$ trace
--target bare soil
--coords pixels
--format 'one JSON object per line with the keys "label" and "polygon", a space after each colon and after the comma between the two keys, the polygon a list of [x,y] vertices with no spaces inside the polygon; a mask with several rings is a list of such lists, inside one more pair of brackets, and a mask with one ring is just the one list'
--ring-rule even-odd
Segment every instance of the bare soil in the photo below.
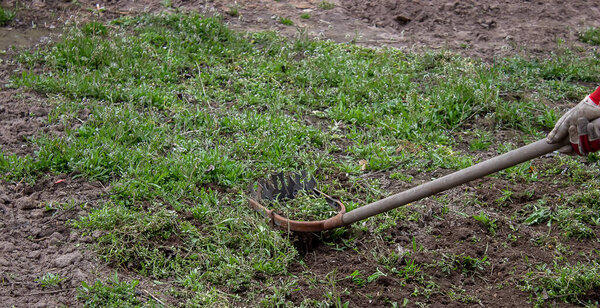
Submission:
{"label": "bare soil", "polygon": [[[561,45],[585,48],[577,39],[577,33],[589,27],[600,27],[600,7],[596,0],[550,1],[509,0],[505,1],[480,0],[452,1],[330,0],[334,8],[322,9],[319,0],[274,0],[202,1],[172,0],[172,7],[165,7],[160,1],[140,0],[81,0],[77,1],[45,0],[20,1],[3,0],[3,7],[18,7],[16,18],[0,30],[0,48],[6,51],[0,55],[0,143],[3,153],[21,155],[32,154],[37,148],[27,139],[40,134],[61,134],[61,125],[48,125],[47,117],[52,107],[46,97],[4,87],[14,67],[13,60],[18,50],[60,39],[60,31],[65,25],[90,20],[104,20],[146,12],[183,10],[211,14],[219,12],[231,27],[243,30],[275,30],[290,37],[304,35],[371,46],[386,46],[415,50],[446,48],[455,52],[490,60],[496,57],[518,54],[544,56]],[[415,204],[422,212],[420,220],[403,222],[380,233],[371,230],[347,236],[358,239],[353,247],[323,245],[328,233],[298,241],[303,260],[290,268],[291,273],[299,277],[298,290],[289,299],[299,304],[305,298],[322,299],[323,290],[311,286],[304,276],[312,274],[325,281],[334,273],[334,290],[353,307],[389,307],[394,300],[400,304],[404,298],[424,302],[433,307],[454,306],[461,304],[442,294],[411,296],[416,285],[400,286],[398,278],[383,276],[360,288],[348,277],[356,270],[368,276],[381,267],[372,254],[412,250],[413,242],[424,248],[410,257],[420,264],[427,264],[451,255],[467,255],[478,259],[487,254],[490,264],[482,271],[462,271],[440,272],[438,268],[422,266],[422,270],[436,279],[440,289],[461,288],[467,294],[479,298],[484,307],[529,307],[528,295],[514,288],[514,279],[528,270],[522,260],[525,255],[534,262],[552,262],[552,244],[536,245],[531,239],[547,233],[554,242],[569,245],[573,253],[568,260],[574,262],[582,258],[578,253],[600,245],[594,241],[564,240],[558,232],[544,227],[511,229],[509,225],[501,222],[495,236],[469,216],[479,212],[479,206],[465,206],[465,193],[484,203],[493,204],[506,188],[518,192],[534,190],[533,196],[519,195],[507,205],[498,208],[498,213],[518,212],[523,206],[544,196],[573,193],[578,188],[549,185],[550,180],[528,183],[515,183],[495,178],[485,178],[445,193],[451,209],[449,218],[441,220],[441,200],[430,197]],[[0,300],[3,306],[30,307],[81,306],[75,299],[75,289],[81,282],[106,277],[113,272],[140,280],[140,290],[150,291],[165,302],[176,305],[176,301],[146,279],[125,270],[106,266],[87,247],[93,240],[93,235],[83,236],[65,224],[69,220],[87,213],[80,206],[66,211],[48,210],[45,205],[62,202],[92,206],[108,191],[101,183],[90,183],[70,175],[49,175],[34,184],[0,182]],[[417,175],[415,183],[389,182],[387,173],[373,174],[384,183],[384,188],[394,193],[450,171]],[[58,286],[44,288],[35,280],[50,272],[65,278]],[[550,163],[550,158],[537,159],[534,165],[539,171]],[[280,17],[292,19],[294,26],[280,24]],[[502,246],[509,234],[517,238],[506,247]],[[396,264],[399,269],[409,261],[401,257]],[[308,19],[300,18],[303,13],[311,15]],[[600,230],[597,226],[594,230],[598,238]],[[481,155],[489,156],[494,154],[490,151]],[[465,307],[477,304],[464,302]]]}
{"label": "bare soil", "polygon": [[[227,12],[236,7],[240,15],[228,18],[232,25],[242,29],[273,29],[289,35],[305,32],[312,36],[326,38],[341,42],[351,42],[372,46],[386,46],[408,49],[448,49],[464,54],[489,60],[496,57],[516,54],[533,55],[544,55],[556,48],[559,43],[571,46],[583,46],[577,40],[577,33],[590,27],[600,27],[600,8],[595,1],[579,0],[565,2],[557,0],[545,1],[512,0],[504,1],[444,1],[422,0],[401,1],[387,0],[366,1],[352,0],[330,0],[336,6],[331,9],[320,9],[321,0],[289,1],[272,1],[268,0],[250,1],[217,1],[213,4],[220,12]],[[294,23],[293,27],[283,25],[279,21],[280,17],[290,18]],[[304,19],[299,16],[303,13],[309,14],[310,18]]]}

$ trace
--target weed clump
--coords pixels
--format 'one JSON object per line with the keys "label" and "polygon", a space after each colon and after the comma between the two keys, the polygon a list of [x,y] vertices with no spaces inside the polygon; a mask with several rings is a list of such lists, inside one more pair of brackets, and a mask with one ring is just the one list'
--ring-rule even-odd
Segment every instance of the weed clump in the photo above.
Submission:
{"label": "weed clump", "polygon": [[533,293],[536,299],[535,306],[542,306],[546,300],[558,300],[568,303],[598,305],[597,298],[593,295],[600,286],[600,263],[593,259],[589,264],[579,263],[572,265],[568,264],[562,265],[555,263],[552,268],[545,264],[537,266],[537,271],[529,271],[521,281],[521,289]]}
{"label": "weed clump", "polygon": [[291,26],[294,24],[292,20],[288,18],[283,17],[282,16],[279,20],[280,23],[284,25]]}
{"label": "weed clump", "polygon": [[82,302],[84,307],[137,307],[141,306],[142,302],[137,296],[136,288],[139,282],[140,281],[134,280],[131,282],[119,281],[117,274],[115,274],[108,282],[104,283],[100,281],[96,281],[93,285],[82,281],[82,285],[78,290],[77,299]]}
{"label": "weed clump", "polygon": [[8,24],[14,18],[15,14],[15,13],[9,10],[2,7],[0,7],[0,26],[4,26]]}
{"label": "weed clump", "polygon": [[590,28],[580,33],[579,34],[579,40],[587,44],[598,46],[600,46],[600,28]]}
{"label": "weed clump", "polygon": [[326,10],[333,9],[335,6],[336,5],[328,1],[326,1],[324,0],[319,3],[318,7],[324,10]]}
{"label": "weed clump", "polygon": [[238,7],[234,6],[232,8],[231,6],[227,12],[228,15],[232,17],[239,17],[240,14],[239,11]]}
{"label": "weed clump", "polygon": [[271,202],[268,207],[277,213],[289,219],[296,220],[309,221],[322,220],[327,219],[337,214],[337,211],[328,202],[325,198],[312,194],[308,193],[305,191],[300,191],[294,199],[275,201]]}
{"label": "weed clump", "polygon": [[83,33],[89,36],[105,36],[108,34],[108,30],[106,26],[102,23],[96,21],[92,21],[83,25],[82,30]]}

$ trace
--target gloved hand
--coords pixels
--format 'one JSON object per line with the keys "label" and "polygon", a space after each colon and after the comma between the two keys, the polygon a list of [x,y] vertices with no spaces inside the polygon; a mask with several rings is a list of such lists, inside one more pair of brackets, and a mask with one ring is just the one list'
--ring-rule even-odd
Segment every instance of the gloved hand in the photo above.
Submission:
{"label": "gloved hand", "polygon": [[[557,143],[564,139],[569,133],[572,126],[577,131],[577,122],[580,117],[590,121],[600,117],[600,108],[598,105],[600,102],[600,86],[594,92],[585,98],[577,105],[566,113],[560,118],[552,131],[548,134],[547,139],[548,143]],[[575,131],[575,136],[578,134]]]}
{"label": "gloved hand", "polygon": [[580,117],[577,121],[577,125],[571,125],[568,130],[570,145],[559,149],[559,152],[567,154],[573,153],[578,155],[585,156],[590,153],[600,150],[600,127],[597,125],[600,120],[596,120],[595,123],[590,123],[585,117]]}

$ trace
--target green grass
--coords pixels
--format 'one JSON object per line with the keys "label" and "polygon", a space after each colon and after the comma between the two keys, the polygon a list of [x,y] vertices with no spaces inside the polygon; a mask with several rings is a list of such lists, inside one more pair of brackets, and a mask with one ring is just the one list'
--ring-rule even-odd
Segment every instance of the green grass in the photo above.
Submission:
{"label": "green grass", "polygon": [[586,263],[568,264],[559,264],[555,263],[551,266],[544,264],[537,266],[537,270],[528,272],[521,281],[521,287],[522,289],[533,293],[533,299],[536,306],[543,306],[543,303],[548,299],[564,302],[576,303],[580,305],[587,305],[591,306],[598,305],[598,300],[593,294],[600,286],[600,265],[596,260],[592,260]]}
{"label": "green grass", "polygon": [[239,12],[239,8],[237,6],[233,6],[228,9],[227,14],[232,17],[239,17],[240,13]]}
{"label": "green grass", "polygon": [[335,8],[335,4],[332,3],[324,0],[319,3],[318,7],[324,10],[327,10]]}
{"label": "green grass", "polygon": [[265,206],[267,206],[281,215],[290,219],[297,220],[311,221],[314,220],[323,220],[334,216],[337,214],[337,210],[331,206],[325,198],[308,193],[304,191],[300,191],[295,197],[294,199],[286,200],[275,200],[269,203],[263,202]]}
{"label": "green grass", "polygon": [[2,7],[0,7],[0,26],[4,26],[14,19],[15,15],[16,14],[12,11]]}
{"label": "green grass", "polygon": [[288,18],[282,17],[280,17],[279,20],[280,23],[287,26],[292,26],[294,24],[292,20]]}
{"label": "green grass", "polygon": [[579,39],[583,42],[591,45],[598,46],[600,45],[600,28],[591,28],[579,33]]}
{"label": "green grass", "polygon": [[54,287],[60,285],[58,284],[66,280],[66,278],[62,277],[58,274],[53,273],[51,272],[47,272],[47,273],[37,279],[36,280],[37,284],[38,282],[42,288]]}
{"label": "green grass", "polygon": [[496,233],[497,228],[496,219],[493,219],[489,217],[486,213],[482,212],[478,215],[473,215],[472,218],[479,222],[488,230],[491,235],[495,235]]}
{"label": "green grass", "polygon": [[98,280],[91,284],[83,282],[81,287],[77,291],[77,299],[82,302],[84,307],[161,307],[152,301],[146,303],[142,298],[141,294],[135,289],[140,282],[136,280],[130,282],[120,281],[116,273],[109,281],[103,282]]}
{"label": "green grass", "polygon": [[469,146],[471,151],[474,151],[487,150],[492,143],[492,138],[489,132],[478,130],[477,129],[474,133],[475,138],[470,142]]}
{"label": "green grass", "polygon": [[546,200],[541,199],[535,204],[528,205],[525,209],[525,214],[523,222],[529,225],[545,224],[558,227],[562,232],[565,237],[572,237],[580,240],[585,239],[595,238],[595,233],[593,229],[600,224],[600,208],[597,201],[598,193],[597,184],[571,196],[560,205],[553,209],[548,206]]}
{"label": "green grass", "polygon": [[[305,39],[289,40],[270,32],[238,33],[227,29],[218,18],[173,14],[130,17],[115,20],[109,25],[95,22],[69,29],[61,42],[22,54],[18,59],[22,69],[12,80],[12,85],[51,95],[54,108],[47,121],[64,125],[64,135],[40,135],[32,140],[38,151],[28,156],[0,154],[0,173],[6,181],[34,181],[45,173],[76,173],[87,179],[101,181],[111,189],[110,196],[71,225],[86,234],[99,231],[94,248],[103,260],[150,277],[171,279],[177,286],[176,296],[189,305],[232,305],[240,302],[279,305],[293,287],[287,277],[289,267],[298,254],[288,233],[272,229],[264,219],[247,208],[246,193],[247,186],[272,173],[306,170],[317,177],[323,192],[338,197],[351,209],[390,195],[379,179],[362,176],[389,171],[389,178],[409,182],[414,179],[404,171],[429,172],[440,169],[459,169],[472,165],[478,158],[458,150],[457,133],[480,118],[492,119],[494,130],[515,129],[526,139],[541,138],[561,113],[537,101],[563,102],[582,97],[590,90],[580,84],[600,81],[600,62],[596,53],[583,58],[563,49],[545,59],[505,58],[491,64],[443,51],[413,54],[385,48],[377,49]],[[355,249],[353,234],[373,230],[384,231],[404,221],[418,221],[423,213],[408,205],[357,225],[326,234],[348,241],[338,249]],[[104,300],[138,306],[141,300],[134,295],[135,283],[85,284],[78,298],[89,306]],[[594,196],[584,195],[563,204],[588,202],[588,210],[555,213],[567,237],[586,239],[596,218]],[[402,280],[417,284],[416,293],[429,296],[437,288],[423,272],[422,265],[411,259],[401,266],[389,266],[389,271]],[[487,270],[488,258],[456,254],[446,264],[469,274]],[[532,164],[522,164],[497,175],[508,181],[532,183],[547,174],[531,171]],[[493,130],[480,129],[468,148],[483,151],[490,146]],[[566,157],[560,164],[572,164],[575,181],[580,184],[589,176],[578,161]],[[363,271],[348,278],[358,284],[368,283],[372,273]],[[491,234],[497,230],[496,220],[476,214]],[[344,304],[334,287],[327,295],[330,303]],[[549,220],[542,214],[524,221],[532,225]],[[82,123],[77,116],[84,108],[91,115]],[[391,253],[381,253],[382,263],[395,258]],[[265,283],[256,276],[283,280]],[[457,291],[454,297],[470,300],[468,296]]]}

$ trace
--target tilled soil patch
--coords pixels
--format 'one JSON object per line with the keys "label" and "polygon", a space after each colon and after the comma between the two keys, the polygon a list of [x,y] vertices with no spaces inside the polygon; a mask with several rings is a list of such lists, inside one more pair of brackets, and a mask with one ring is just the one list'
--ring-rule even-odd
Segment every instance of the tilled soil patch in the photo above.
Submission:
{"label": "tilled soil patch", "polygon": [[[68,225],[69,221],[87,215],[87,209],[104,199],[107,188],[98,182],[91,183],[79,178],[73,179],[71,175],[47,176],[33,185],[0,183],[0,272],[0,301],[3,307],[56,307],[64,305],[70,307],[77,307],[83,304],[76,299],[77,289],[85,282],[91,285],[97,280],[104,281],[113,276],[117,270],[120,281],[128,281],[135,279],[140,281],[136,293],[141,301],[159,298],[164,302],[175,302],[170,296],[166,295],[168,286],[164,288],[157,286],[148,280],[126,271],[117,269],[100,260],[91,250],[90,246],[100,234],[83,235]],[[44,286],[41,278],[49,273],[60,277],[58,284]]]}
{"label": "tilled soil patch", "polygon": [[[435,49],[444,48],[463,54],[490,60],[499,57],[517,54],[544,56],[562,46],[589,48],[578,40],[578,33],[592,27],[600,27],[600,8],[594,0],[558,1],[524,1],[518,0],[500,1],[440,1],[424,0],[402,1],[383,0],[369,1],[347,0],[283,0],[279,1],[263,0],[246,0],[230,1],[220,0],[198,1],[175,0],[167,2],[154,0],[88,1],[33,0],[31,5],[21,6],[15,18],[9,25],[19,31],[31,28],[53,30],[62,28],[65,23],[74,23],[92,20],[106,20],[148,12],[174,11],[192,12],[211,15],[218,13],[234,28],[246,31],[275,30],[287,36],[305,35],[372,46],[387,46],[409,49]],[[19,4],[16,0],[3,1],[5,6],[12,7]],[[281,18],[288,18],[294,24],[286,25],[281,22]]]}
{"label": "tilled soil patch", "polygon": [[[215,0],[214,5],[232,25],[245,29],[275,29],[287,35],[308,35],[332,39],[336,41],[411,49],[448,49],[463,54],[490,60],[498,57],[517,54],[544,56],[561,46],[573,46],[586,47],[577,38],[579,32],[600,25],[600,9],[596,1],[587,0],[563,1],[522,1],[518,0],[500,1],[443,1],[421,0],[406,1],[378,0],[374,1],[340,0],[323,1],[319,0],[257,1],[223,1]],[[293,26],[283,25],[279,20],[283,17],[293,20]],[[302,19],[301,14],[311,17]]]}
{"label": "tilled soil patch", "polygon": [[[530,293],[519,291],[518,284],[536,264],[551,264],[556,256],[555,245],[563,245],[570,248],[573,254],[563,256],[570,265],[586,261],[586,254],[591,247],[600,247],[594,239],[566,238],[558,227],[549,228],[545,223],[528,227],[516,213],[527,205],[546,197],[575,194],[580,190],[576,187],[550,184],[544,181],[528,183],[514,182],[492,177],[486,177],[446,192],[444,203],[436,198],[427,198],[414,203],[413,208],[421,213],[417,221],[405,220],[397,221],[397,225],[381,231],[371,230],[329,239],[326,232],[324,242],[307,236],[297,241],[302,260],[291,267],[290,272],[298,277],[297,291],[291,293],[290,299],[298,304],[305,300],[339,296],[341,303],[349,302],[351,307],[388,307],[394,303],[401,305],[406,301],[412,307],[418,302],[426,304],[430,307],[472,307],[476,305],[487,307],[531,307]],[[492,232],[482,223],[474,219],[472,215],[477,215],[484,209],[491,219],[496,219],[496,229]],[[551,161],[550,157],[534,160],[534,170],[544,170]],[[497,201],[505,190],[516,192],[511,200],[501,204]],[[408,265],[418,269],[415,277],[401,271]],[[558,298],[549,300],[553,305],[568,306]],[[466,204],[468,195],[482,204]],[[446,214],[441,211],[445,203],[450,209]],[[600,227],[592,227],[594,234],[600,234]],[[537,238],[547,238],[545,243],[536,242]],[[392,185],[390,189],[402,191],[401,187]],[[377,276],[378,270],[386,275]],[[531,190],[533,194],[522,194]],[[401,256],[395,260],[392,255]],[[418,280],[421,275],[425,280]]]}
{"label": "tilled soil patch", "polygon": [[[84,250],[86,244],[92,242],[92,236],[80,237],[79,233],[65,225],[70,220],[86,214],[85,210],[79,206],[83,204],[93,204],[106,190],[100,183],[89,183],[81,179],[73,179],[67,176],[53,176],[42,179],[34,185],[1,183],[0,188],[0,223],[3,231],[0,235],[0,269],[1,275],[0,301],[8,307],[14,305],[18,307],[55,307],[61,305],[76,306],[75,294],[82,281],[95,281],[97,273],[108,270],[89,253]],[[42,287],[38,280],[48,273],[59,275],[63,280],[56,286]],[[53,210],[56,206],[64,209]]]}
{"label": "tilled soil patch", "polygon": [[403,40],[406,44],[458,50],[463,49],[463,53],[489,59],[495,56],[518,52],[526,49],[529,55],[535,54],[540,55],[557,47],[560,41],[577,44],[577,34],[588,27],[599,26],[598,18],[600,11],[596,1],[521,1],[517,0],[507,1],[434,1],[430,0],[400,1],[387,0],[367,1],[347,0],[340,3],[353,15],[361,18],[366,22],[382,28],[395,30],[398,42]]}
{"label": "tilled soil patch", "polygon": [[56,135],[60,135],[64,129],[60,123],[48,124],[48,114],[52,110],[46,98],[34,93],[24,93],[21,91],[8,89],[3,91],[0,97],[0,149],[6,154],[14,154],[21,155],[32,154],[36,149],[34,143],[28,142],[30,138],[43,134]]}

